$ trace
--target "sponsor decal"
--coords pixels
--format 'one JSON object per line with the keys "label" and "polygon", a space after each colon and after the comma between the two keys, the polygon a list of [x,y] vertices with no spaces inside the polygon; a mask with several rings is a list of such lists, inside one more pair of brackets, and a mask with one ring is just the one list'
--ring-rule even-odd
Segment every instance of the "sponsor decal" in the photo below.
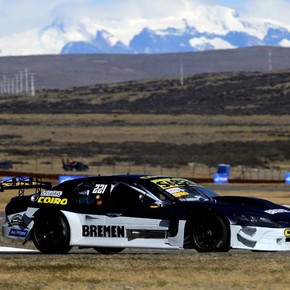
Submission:
{"label": "sponsor decal", "polygon": [[83,225],[82,228],[82,236],[85,237],[95,237],[114,238],[118,238],[125,237],[125,228],[122,226],[114,226],[94,225]]}
{"label": "sponsor decal", "polygon": [[164,190],[169,190],[167,189],[175,188],[181,186],[191,186],[195,185],[195,184],[187,180],[175,178],[164,178],[162,179],[156,179],[151,181]]}
{"label": "sponsor decal", "polygon": [[290,211],[285,209],[272,209],[270,210],[265,210],[265,212],[271,214],[272,215],[280,213],[290,213]]}
{"label": "sponsor decal", "polygon": [[285,229],[284,232],[285,237],[290,237],[290,229]]}
{"label": "sponsor decal", "polygon": [[49,204],[53,204],[66,205],[68,203],[68,199],[66,198],[51,197],[47,197],[41,196],[37,201],[38,203]]}
{"label": "sponsor decal", "polygon": [[172,188],[165,190],[169,193],[176,197],[188,196],[189,194],[189,193],[182,190],[181,188],[177,187],[176,188]]}
{"label": "sponsor decal", "polygon": [[9,236],[16,237],[22,237],[22,238],[26,237],[26,236],[28,232],[27,230],[21,230],[15,229],[11,229],[9,233]]}
{"label": "sponsor decal", "polygon": [[21,225],[23,224],[23,220],[22,215],[18,214],[17,214],[15,215],[11,218],[10,226],[11,224],[11,226],[16,225]]}
{"label": "sponsor decal", "polygon": [[9,226],[15,226],[15,225],[20,227],[22,228],[26,228],[27,226],[27,225],[25,222],[24,224],[23,217],[21,214],[15,214],[11,219],[10,223],[9,221]]}
{"label": "sponsor decal", "polygon": [[53,197],[59,197],[61,196],[63,192],[62,191],[48,190],[44,190],[46,191],[41,192],[40,196]]}
{"label": "sponsor decal", "polygon": [[178,198],[180,197],[189,196],[189,194],[190,193],[186,192],[182,191],[184,192],[179,192],[172,195]]}
{"label": "sponsor decal", "polygon": [[165,190],[171,194],[173,194],[178,193],[182,191],[182,189],[178,187],[174,188],[172,188]]}
{"label": "sponsor decal", "polygon": [[173,182],[172,181],[172,180],[168,178],[169,179],[160,179],[152,180],[152,182],[156,184],[158,186],[165,190],[168,190],[166,189],[177,187],[177,185]]}
{"label": "sponsor decal", "polygon": [[96,184],[94,190],[93,188],[93,192],[91,193],[96,194],[104,194],[107,187],[107,184]]}

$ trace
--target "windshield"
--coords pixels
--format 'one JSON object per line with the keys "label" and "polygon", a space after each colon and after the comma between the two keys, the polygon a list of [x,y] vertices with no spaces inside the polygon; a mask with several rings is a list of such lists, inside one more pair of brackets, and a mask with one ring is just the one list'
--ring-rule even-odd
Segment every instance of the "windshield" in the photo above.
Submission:
{"label": "windshield", "polygon": [[176,178],[163,178],[159,179],[152,179],[151,182],[155,184],[159,189],[161,189],[173,197],[177,198],[181,201],[203,201],[210,200],[219,195],[212,191],[197,184],[189,180]]}

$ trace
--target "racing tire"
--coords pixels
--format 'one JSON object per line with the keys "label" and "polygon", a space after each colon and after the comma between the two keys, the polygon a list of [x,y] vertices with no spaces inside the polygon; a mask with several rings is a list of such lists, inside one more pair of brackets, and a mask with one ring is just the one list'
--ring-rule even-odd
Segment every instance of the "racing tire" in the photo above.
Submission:
{"label": "racing tire", "polygon": [[51,212],[49,213],[43,213],[36,216],[35,218],[32,236],[32,239],[35,246],[41,253],[48,254],[64,254],[68,252],[72,248],[69,244],[70,240],[70,232],[68,224],[65,218],[59,213],[55,213]]}
{"label": "racing tire", "polygon": [[199,252],[225,252],[229,251],[230,247],[230,230],[228,224],[218,215],[214,213],[210,213],[205,215],[198,219],[198,220],[193,226],[192,239],[193,237],[193,247]]}
{"label": "racing tire", "polygon": [[94,247],[95,250],[101,254],[106,255],[117,254],[123,251],[126,248],[115,248],[99,247]]}

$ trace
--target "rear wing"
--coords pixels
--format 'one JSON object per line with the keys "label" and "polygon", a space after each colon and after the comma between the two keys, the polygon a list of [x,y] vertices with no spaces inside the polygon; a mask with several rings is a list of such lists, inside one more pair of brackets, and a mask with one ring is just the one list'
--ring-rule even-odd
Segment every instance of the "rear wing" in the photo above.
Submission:
{"label": "rear wing", "polygon": [[23,197],[25,189],[35,189],[35,193],[40,193],[42,189],[50,189],[53,185],[49,182],[43,182],[40,177],[14,177],[1,182],[0,183],[0,192],[4,192],[6,190],[13,190],[17,189],[19,190],[18,195]]}

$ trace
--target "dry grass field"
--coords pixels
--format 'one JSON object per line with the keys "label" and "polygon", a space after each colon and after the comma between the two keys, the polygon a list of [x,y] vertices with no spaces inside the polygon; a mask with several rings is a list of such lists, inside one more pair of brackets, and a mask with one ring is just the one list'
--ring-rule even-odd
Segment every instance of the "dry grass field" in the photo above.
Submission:
{"label": "dry grass field", "polygon": [[289,275],[290,267],[290,258],[289,253],[248,253],[244,251],[232,251],[221,254],[214,253],[210,254],[200,254],[190,251],[167,253],[158,251],[150,253],[126,252],[111,256],[103,256],[95,253],[71,254],[64,256],[44,256],[36,254],[26,254],[2,255],[0,260],[1,272],[0,289],[52,289],[73,289],[118,289],[122,290],[135,289],[216,289],[220,290],[231,289],[257,289],[261,290],[288,289],[290,281]]}
{"label": "dry grass field", "polygon": [[[290,133],[290,120],[288,116],[263,115],[259,116],[185,115],[116,114],[0,114],[0,160],[11,160],[14,166],[14,170],[26,172],[36,172],[65,174],[61,164],[61,159],[71,158],[85,162],[90,166],[89,174],[132,173],[143,173],[145,164],[147,173],[154,174],[165,174],[200,177],[210,177],[213,172],[203,165],[215,168],[217,163],[230,163],[233,167],[232,176],[236,178],[241,174],[241,166],[269,168],[289,169],[290,151],[288,144]],[[197,164],[195,173],[189,163]]]}

